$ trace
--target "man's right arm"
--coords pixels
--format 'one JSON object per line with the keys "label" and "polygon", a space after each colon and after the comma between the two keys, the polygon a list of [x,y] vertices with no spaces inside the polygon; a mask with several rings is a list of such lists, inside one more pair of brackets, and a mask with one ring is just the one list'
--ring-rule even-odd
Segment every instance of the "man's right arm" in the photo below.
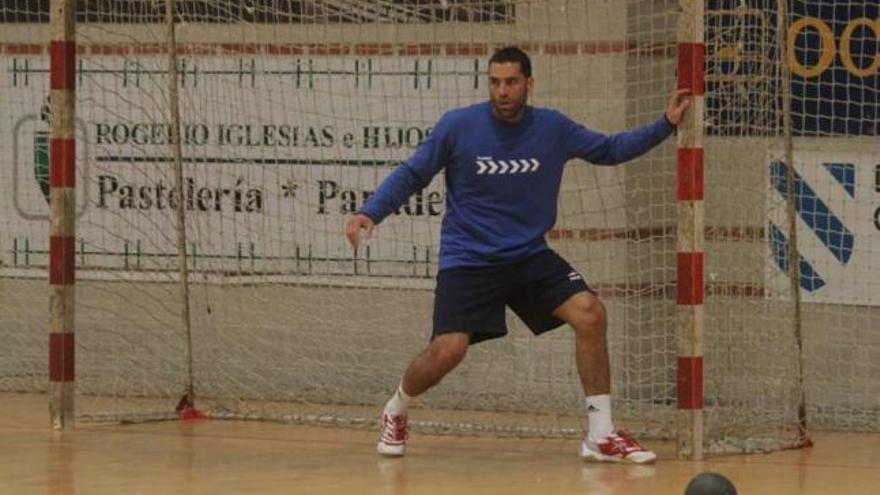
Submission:
{"label": "man's right arm", "polygon": [[413,194],[428,185],[436,174],[444,167],[448,159],[450,120],[448,112],[438,123],[412,156],[400,165],[387,177],[383,181],[358,212],[368,217],[376,224],[380,223],[383,219],[396,210]]}
{"label": "man's right arm", "polygon": [[367,239],[371,237],[374,227],[388,215],[395,210],[414,193],[430,182],[430,177],[425,184],[412,170],[407,161],[399,165],[380,185],[376,192],[372,194],[360,210],[350,217],[346,225],[346,234],[352,246],[356,248],[360,243],[360,230],[365,230]]}
{"label": "man's right arm", "polygon": [[428,185],[432,179],[443,167],[449,158],[449,146],[451,123],[450,113],[446,113],[440,120],[425,140],[411,157],[396,168],[380,185],[364,204],[360,210],[350,217],[346,225],[346,234],[352,246],[356,248],[360,243],[360,231],[365,230],[368,239],[374,227],[403,204],[412,194]]}
{"label": "man's right arm", "polygon": [[416,172],[410,162],[406,161],[397,166],[392,173],[385,178],[374,193],[370,197],[358,212],[367,216],[377,224],[398,208],[413,194],[427,185],[434,176],[423,177]]}

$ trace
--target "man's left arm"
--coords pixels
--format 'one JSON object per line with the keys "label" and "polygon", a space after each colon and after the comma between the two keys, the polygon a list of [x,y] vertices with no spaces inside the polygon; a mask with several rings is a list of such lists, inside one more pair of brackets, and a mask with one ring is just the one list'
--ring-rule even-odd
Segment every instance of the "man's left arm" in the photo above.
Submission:
{"label": "man's left arm", "polygon": [[689,90],[677,90],[670,96],[665,113],[653,123],[613,135],[606,135],[592,131],[580,125],[573,123],[568,135],[567,143],[570,155],[582,158],[592,163],[602,165],[614,165],[628,161],[645,153],[660,143],[673,133],[675,128],[681,121],[690,103]]}

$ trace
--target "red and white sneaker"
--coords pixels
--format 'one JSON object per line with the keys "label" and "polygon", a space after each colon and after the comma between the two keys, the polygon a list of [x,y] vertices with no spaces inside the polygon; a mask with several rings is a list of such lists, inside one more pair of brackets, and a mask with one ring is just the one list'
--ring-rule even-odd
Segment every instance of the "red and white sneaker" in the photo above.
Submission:
{"label": "red and white sneaker", "polygon": [[649,464],[654,462],[657,457],[655,453],[644,448],[625,431],[618,430],[598,441],[594,441],[588,436],[582,441],[580,452],[582,458],[589,461],[604,462],[618,462],[640,464]]}
{"label": "red and white sneaker", "polygon": [[377,451],[380,455],[389,456],[403,456],[405,452],[405,448],[408,435],[407,417],[405,414],[383,413],[382,424],[382,431],[380,439],[377,445]]}

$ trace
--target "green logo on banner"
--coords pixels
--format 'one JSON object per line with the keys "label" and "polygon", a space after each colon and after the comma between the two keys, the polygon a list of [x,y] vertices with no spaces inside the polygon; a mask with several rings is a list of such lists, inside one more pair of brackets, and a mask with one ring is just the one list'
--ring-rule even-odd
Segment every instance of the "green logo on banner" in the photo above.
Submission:
{"label": "green logo on banner", "polygon": [[49,193],[50,189],[49,180],[49,132],[37,131],[34,135],[34,172],[35,178],[48,204],[49,201]]}

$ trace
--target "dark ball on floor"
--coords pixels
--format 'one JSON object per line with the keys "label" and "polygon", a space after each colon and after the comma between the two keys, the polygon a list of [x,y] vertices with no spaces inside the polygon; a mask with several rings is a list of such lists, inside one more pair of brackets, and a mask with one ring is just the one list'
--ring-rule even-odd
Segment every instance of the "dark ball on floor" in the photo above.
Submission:
{"label": "dark ball on floor", "polygon": [[688,484],[685,490],[685,495],[737,495],[736,488],[728,478],[721,474],[713,472],[703,472],[694,477]]}

